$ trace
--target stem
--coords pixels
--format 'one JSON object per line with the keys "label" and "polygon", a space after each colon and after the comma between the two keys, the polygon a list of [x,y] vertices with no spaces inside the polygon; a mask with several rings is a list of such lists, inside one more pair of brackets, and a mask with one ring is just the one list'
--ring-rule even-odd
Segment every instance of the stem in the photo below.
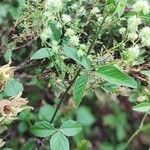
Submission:
{"label": "stem", "polygon": [[143,126],[145,120],[148,114],[148,112],[146,112],[142,119],[142,120],[139,127],[133,134],[129,139],[126,145],[126,147],[128,147],[132,140],[140,133]]}
{"label": "stem", "polygon": [[[62,103],[68,92],[71,88],[75,81],[79,75],[81,71],[81,67],[77,72],[75,76],[69,85],[66,89],[64,93],[60,99],[60,100],[52,117],[50,121],[50,123],[53,123],[54,120],[56,115],[57,115],[57,113]],[[92,49],[97,39],[99,34],[101,31],[106,18],[107,17],[104,17],[100,25],[101,26],[98,26],[95,36],[94,35],[93,40],[89,48],[88,47],[87,56],[89,53]]]}
{"label": "stem", "polygon": [[77,78],[80,73],[81,69],[79,69],[75,76],[68,87],[66,89],[59,102],[53,115],[50,122],[51,124],[53,122],[56,115],[59,109],[59,108],[61,105],[68,92]]}

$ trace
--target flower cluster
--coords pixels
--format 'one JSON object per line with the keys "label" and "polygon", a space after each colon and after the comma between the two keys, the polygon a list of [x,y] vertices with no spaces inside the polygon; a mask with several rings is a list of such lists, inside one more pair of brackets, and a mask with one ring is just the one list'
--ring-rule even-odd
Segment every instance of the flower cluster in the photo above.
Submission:
{"label": "flower cluster", "polygon": [[45,3],[45,7],[48,8],[49,7],[57,9],[61,9],[62,7],[62,0],[46,0]]}
{"label": "flower cluster", "polygon": [[65,24],[71,21],[71,17],[69,15],[65,14],[62,15],[62,20]]}
{"label": "flower cluster", "polygon": [[147,1],[143,0],[137,0],[137,1],[133,6],[132,8],[134,9],[132,10],[138,13],[148,14],[150,11],[150,5]]}
{"label": "flower cluster", "polygon": [[65,36],[69,39],[68,43],[69,41],[70,45],[77,46],[79,43],[79,38],[76,34],[76,33],[73,29],[69,28],[66,30]]}
{"label": "flower cluster", "polygon": [[139,34],[140,37],[142,42],[143,46],[148,46],[149,48],[150,44],[150,27],[146,27],[142,28]]}
{"label": "flower cluster", "polygon": [[131,16],[128,20],[128,29],[130,32],[134,32],[138,30],[138,26],[142,23],[140,18],[135,15],[133,16]]}
{"label": "flower cluster", "polygon": [[133,59],[131,58],[136,59],[140,54],[140,49],[138,45],[135,45],[135,46],[128,48],[127,51],[130,58]]}
{"label": "flower cluster", "polygon": [[125,27],[121,27],[119,30],[119,32],[122,36],[124,40],[127,43],[129,42],[130,44],[130,47],[128,47],[129,44],[125,44],[123,49],[126,49],[124,50],[123,51],[123,55],[127,60],[128,61],[133,63],[141,56],[139,55],[143,53],[142,50],[145,47],[149,47],[150,45],[150,27],[147,26],[143,27],[144,25],[144,23],[142,19],[140,14],[149,14],[150,10],[150,5],[147,1],[143,0],[144,1],[138,0],[132,7],[133,15],[126,19],[127,23],[127,26]]}

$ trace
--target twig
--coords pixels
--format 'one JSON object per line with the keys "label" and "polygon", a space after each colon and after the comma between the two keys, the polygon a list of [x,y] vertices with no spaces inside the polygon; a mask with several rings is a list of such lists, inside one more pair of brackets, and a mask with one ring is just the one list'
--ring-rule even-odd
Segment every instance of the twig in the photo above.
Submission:
{"label": "twig", "polygon": [[128,147],[131,142],[142,130],[143,125],[146,118],[148,114],[148,112],[146,112],[142,119],[142,120],[139,127],[132,135],[127,142],[126,147]]}

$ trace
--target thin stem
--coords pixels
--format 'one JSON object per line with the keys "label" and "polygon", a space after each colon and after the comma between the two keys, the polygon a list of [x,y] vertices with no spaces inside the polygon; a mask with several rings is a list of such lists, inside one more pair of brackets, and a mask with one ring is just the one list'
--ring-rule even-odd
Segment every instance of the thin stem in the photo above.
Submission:
{"label": "thin stem", "polygon": [[129,139],[126,145],[127,148],[131,142],[141,131],[145,120],[148,114],[148,112],[146,112],[142,119],[142,120],[139,127],[132,135]]}
{"label": "thin stem", "polygon": [[81,69],[79,69],[75,76],[68,87],[66,89],[59,102],[53,115],[50,122],[51,124],[53,122],[56,115],[59,109],[59,108],[61,105],[68,92],[72,86],[74,82],[77,78],[80,73]]}
{"label": "thin stem", "polygon": [[[77,72],[75,76],[69,85],[66,89],[64,93],[60,99],[60,100],[52,117],[50,121],[51,124],[54,120],[55,118],[55,116],[56,116],[59,109],[62,103],[68,92],[71,88],[75,81],[79,75],[81,71],[81,67]],[[107,17],[104,17],[100,25],[101,26],[98,26],[95,36],[94,35],[93,40],[89,48],[88,47],[87,55],[88,55],[90,51],[91,51],[98,37],[98,36],[101,31],[106,18]]]}
{"label": "thin stem", "polygon": [[104,17],[99,27],[98,28],[96,33],[90,46],[87,52],[87,56],[89,54],[95,43],[101,30],[102,30],[103,25],[105,21],[106,17]]}

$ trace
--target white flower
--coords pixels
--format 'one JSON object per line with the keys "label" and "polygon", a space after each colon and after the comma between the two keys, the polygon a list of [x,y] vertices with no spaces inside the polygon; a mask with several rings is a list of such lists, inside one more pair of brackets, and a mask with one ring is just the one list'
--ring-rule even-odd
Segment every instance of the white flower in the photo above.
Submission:
{"label": "white flower", "polygon": [[138,0],[133,6],[133,11],[138,12],[136,13],[141,12],[144,14],[148,14],[150,11],[150,4],[145,0]]}
{"label": "white flower", "polygon": [[40,35],[41,40],[44,41],[46,41],[49,37],[50,39],[50,37],[52,34],[52,32],[50,28],[45,28]]}
{"label": "white flower", "polygon": [[59,48],[58,43],[57,41],[53,40],[51,46],[53,51],[58,52]]}
{"label": "white flower", "polygon": [[63,22],[66,23],[70,22],[71,21],[71,17],[69,15],[63,14],[62,17]]}
{"label": "white flower", "polygon": [[142,23],[141,20],[141,19],[134,15],[135,16],[130,17],[128,20],[128,30],[134,32],[132,31],[137,31],[138,30],[138,26]]}
{"label": "white flower", "polygon": [[45,7],[48,8],[53,7],[57,9],[61,9],[62,7],[62,0],[46,0],[45,3]]}
{"label": "white flower", "polygon": [[133,46],[135,47],[131,47],[127,49],[129,57],[134,58],[132,59],[136,59],[140,54],[140,49],[138,45]]}
{"label": "white flower", "polygon": [[141,30],[139,34],[140,39],[141,37],[142,43],[145,47],[146,46],[150,46],[150,27],[145,27],[142,29]]}
{"label": "white flower", "polygon": [[135,41],[138,37],[139,36],[135,33],[137,32],[132,32],[128,34],[128,40],[133,41]]}
{"label": "white flower", "polygon": [[75,35],[75,31],[70,28],[69,27],[66,31],[65,35],[70,37],[71,36]]}
{"label": "white flower", "polygon": [[79,37],[75,35],[73,36],[71,36],[70,39],[70,44],[76,46],[79,44]]}
{"label": "white flower", "polygon": [[119,33],[122,35],[125,34],[126,30],[127,29],[123,27],[119,29]]}
{"label": "white flower", "polygon": [[94,7],[91,11],[92,14],[96,14],[100,12],[98,8],[99,7]]}

